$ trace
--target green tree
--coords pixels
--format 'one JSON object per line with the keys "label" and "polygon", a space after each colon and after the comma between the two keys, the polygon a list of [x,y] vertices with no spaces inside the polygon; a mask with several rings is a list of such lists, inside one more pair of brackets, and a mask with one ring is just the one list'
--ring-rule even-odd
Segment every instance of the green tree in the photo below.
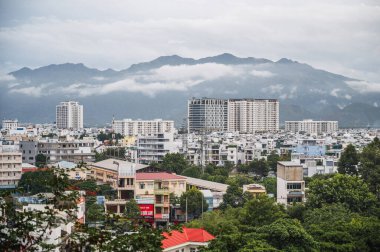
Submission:
{"label": "green tree", "polygon": [[275,177],[265,177],[262,182],[262,185],[264,185],[268,194],[273,194],[275,198],[277,195],[277,178]]}
{"label": "green tree", "polygon": [[349,144],[344,150],[342,153],[338,163],[338,172],[342,174],[354,175],[358,175],[357,166],[359,161],[359,157],[356,150],[355,146],[351,144]]}
{"label": "green tree", "polygon": [[307,197],[307,205],[313,208],[320,208],[324,204],[341,203],[348,207],[351,211],[364,212],[373,209],[376,205],[376,198],[369,190],[368,186],[361,178],[354,176],[340,174],[336,174],[332,177],[327,179],[315,179],[309,183],[309,189]]}
{"label": "green tree", "polygon": [[288,219],[278,219],[269,225],[259,228],[259,232],[265,234],[265,237],[269,244],[278,249],[282,251],[318,251],[318,245],[310,234],[307,233],[298,220]]}
{"label": "green tree", "polygon": [[377,231],[380,230],[380,222],[378,218],[374,217],[364,217],[352,212],[342,204],[328,204],[321,207],[323,208],[308,209],[304,215],[304,227],[314,238],[319,244],[321,251],[378,251],[380,247],[380,239]]}
{"label": "green tree", "polygon": [[269,170],[269,166],[266,160],[262,158],[263,159],[258,160],[256,159],[249,163],[248,166],[248,170],[258,176],[262,177],[266,177],[268,174]]}
{"label": "green tree", "polygon": [[380,201],[380,140],[376,137],[373,141],[364,148],[360,156],[359,174],[369,185],[370,190],[376,195]]}
{"label": "green tree", "polygon": [[190,166],[192,167],[189,167],[183,170],[181,174],[182,175],[195,178],[199,178],[201,175],[201,169],[200,171],[199,167],[195,166]]}
{"label": "green tree", "polygon": [[86,180],[84,181],[80,181],[80,182],[75,184],[75,186],[77,186],[80,190],[91,191],[96,192],[98,187],[97,186],[96,181],[92,180]]}
{"label": "green tree", "polygon": [[125,207],[124,216],[125,216],[130,219],[136,220],[140,219],[141,216],[140,209],[137,203],[134,199],[132,199],[127,202],[126,203]]}
{"label": "green tree", "polygon": [[267,157],[267,162],[270,169],[272,171],[276,172],[277,170],[277,162],[281,160],[280,156],[274,151],[272,151]]}
{"label": "green tree", "polygon": [[38,169],[37,171],[31,172],[27,172],[23,174],[22,175],[18,185],[19,188],[23,188],[25,192],[29,192],[31,194],[36,194],[44,192],[52,192],[52,191],[55,186],[53,183],[55,174],[53,169]]}
{"label": "green tree", "polygon": [[89,222],[95,222],[104,221],[105,219],[105,210],[103,206],[95,203],[95,204],[90,205],[86,212],[86,221]]}
{"label": "green tree", "polygon": [[177,153],[169,153],[165,155],[160,166],[163,170],[165,170],[176,173],[177,174],[181,174],[184,170],[188,168],[189,166],[188,160],[185,158],[183,154]]}
{"label": "green tree", "polygon": [[221,209],[225,209],[229,206],[234,208],[238,207],[242,207],[248,200],[252,198],[252,195],[248,193],[243,193],[243,189],[237,184],[233,184],[229,186],[228,187],[226,192],[223,196],[223,201],[220,206]]}
{"label": "green tree", "polygon": [[269,198],[266,196],[262,196],[253,199],[249,201],[244,205],[243,210],[240,216],[240,220],[241,224],[248,226],[261,226],[270,224],[275,221],[282,218],[286,217],[285,211],[282,205],[278,205],[273,198]]}
{"label": "green tree", "polygon": [[37,167],[42,168],[40,167],[45,167],[47,163],[47,157],[43,154],[37,154],[35,158],[36,162],[35,163]]}
{"label": "green tree", "polygon": [[[186,201],[187,203],[187,214],[195,217],[199,217],[203,212],[207,211],[208,207],[208,204],[203,196],[202,192],[195,188],[191,188],[191,189],[183,193],[180,198],[180,204],[182,211],[186,211]],[[202,200],[203,202],[203,210],[202,207]]]}

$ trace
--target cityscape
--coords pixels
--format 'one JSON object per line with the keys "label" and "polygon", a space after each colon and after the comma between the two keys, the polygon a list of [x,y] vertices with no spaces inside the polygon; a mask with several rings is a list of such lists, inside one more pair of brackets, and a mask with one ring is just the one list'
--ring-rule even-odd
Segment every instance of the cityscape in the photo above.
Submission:
{"label": "cityscape", "polygon": [[[139,252],[332,251],[380,251],[380,127],[379,50],[372,47],[372,40],[363,35],[366,31],[373,40],[380,41],[380,33],[371,27],[380,24],[380,4],[373,1],[305,3],[301,1],[278,3],[270,1],[204,2],[153,2],[114,1],[110,6],[101,1],[58,3],[39,0],[34,3],[0,1],[0,40],[4,45],[1,50],[0,97],[0,251],[128,251]],[[359,54],[355,44],[347,43],[347,48],[335,47],[335,43],[348,36],[357,42],[357,35],[347,35],[344,30],[351,27],[366,44]],[[316,35],[315,40],[336,51],[323,50],[310,41],[307,27],[331,37],[330,42]],[[298,36],[305,44],[299,43],[281,32],[282,21],[284,30]],[[253,37],[244,32],[262,32],[267,45]],[[258,25],[277,30],[278,35],[264,32]],[[331,32],[326,24],[343,28],[340,33]],[[284,58],[286,52],[290,56],[306,63]],[[294,28],[293,19],[297,20],[301,30]],[[357,18],[357,24],[351,25],[351,16]],[[178,57],[191,53],[195,58]],[[272,41],[276,36],[284,42]],[[151,45],[148,38],[158,40]],[[369,68],[363,60],[373,63]],[[325,19],[323,13],[333,15]],[[355,59],[355,64],[344,60]]]}

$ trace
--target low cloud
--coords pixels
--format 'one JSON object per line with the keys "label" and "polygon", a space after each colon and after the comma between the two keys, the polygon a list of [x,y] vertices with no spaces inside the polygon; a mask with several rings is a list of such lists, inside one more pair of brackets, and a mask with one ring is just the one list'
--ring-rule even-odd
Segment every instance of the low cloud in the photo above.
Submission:
{"label": "low cloud", "polygon": [[281,93],[283,91],[284,87],[284,86],[280,84],[277,84],[273,85],[269,85],[268,87],[264,88],[262,88],[263,93],[264,92],[267,92],[272,94]]}
{"label": "low cloud", "polygon": [[227,76],[236,76],[242,73],[243,69],[238,67],[222,65],[222,64],[209,63],[209,64],[171,66],[164,66],[158,69],[152,70],[145,74],[132,75],[125,79],[105,84],[98,84],[76,83],[63,87],[57,87],[53,85],[44,85],[21,88],[15,87],[10,90],[10,93],[19,93],[35,97],[58,94],[77,95],[82,97],[98,95],[103,95],[115,92],[121,92],[140,93],[150,97],[154,97],[158,93],[170,91],[174,91],[185,92],[190,88],[205,81],[212,80]]}
{"label": "low cloud", "polygon": [[277,75],[269,71],[261,71],[257,70],[253,70],[249,73],[252,75],[256,77],[260,77],[265,78],[276,76],[274,75]]}
{"label": "low cloud", "polygon": [[379,93],[380,91],[380,83],[376,83],[364,81],[346,81],[347,84],[352,88],[357,91],[361,93],[370,93],[374,92]]}
{"label": "low cloud", "polygon": [[339,97],[338,92],[341,90],[337,88],[335,89],[333,89],[330,93],[330,95],[335,97]]}
{"label": "low cloud", "polygon": [[0,73],[0,82],[7,82],[16,80],[16,78],[14,76],[6,74]]}

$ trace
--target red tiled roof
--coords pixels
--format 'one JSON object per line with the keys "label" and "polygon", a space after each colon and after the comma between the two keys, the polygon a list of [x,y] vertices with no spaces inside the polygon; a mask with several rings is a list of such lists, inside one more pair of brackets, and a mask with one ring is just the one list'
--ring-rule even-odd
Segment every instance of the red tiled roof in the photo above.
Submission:
{"label": "red tiled roof", "polygon": [[165,232],[162,234],[165,238],[162,242],[162,248],[164,249],[179,245],[188,242],[207,242],[211,240],[215,239],[215,237],[203,229],[199,228],[188,228],[184,227],[182,232],[175,230],[170,233]]}
{"label": "red tiled roof", "polygon": [[136,173],[136,180],[148,180],[165,179],[186,179],[186,178],[181,176],[169,173],[161,172],[156,172],[158,173],[153,172],[151,173]]}

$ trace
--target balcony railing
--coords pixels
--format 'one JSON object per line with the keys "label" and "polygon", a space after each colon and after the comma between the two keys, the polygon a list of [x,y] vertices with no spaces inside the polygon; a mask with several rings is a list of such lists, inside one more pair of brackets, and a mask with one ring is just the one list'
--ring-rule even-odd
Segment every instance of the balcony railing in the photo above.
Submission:
{"label": "balcony railing", "polygon": [[169,214],[155,214],[154,217],[156,219],[169,219]]}
{"label": "balcony railing", "polygon": [[169,194],[169,189],[167,188],[154,188],[154,194]]}

